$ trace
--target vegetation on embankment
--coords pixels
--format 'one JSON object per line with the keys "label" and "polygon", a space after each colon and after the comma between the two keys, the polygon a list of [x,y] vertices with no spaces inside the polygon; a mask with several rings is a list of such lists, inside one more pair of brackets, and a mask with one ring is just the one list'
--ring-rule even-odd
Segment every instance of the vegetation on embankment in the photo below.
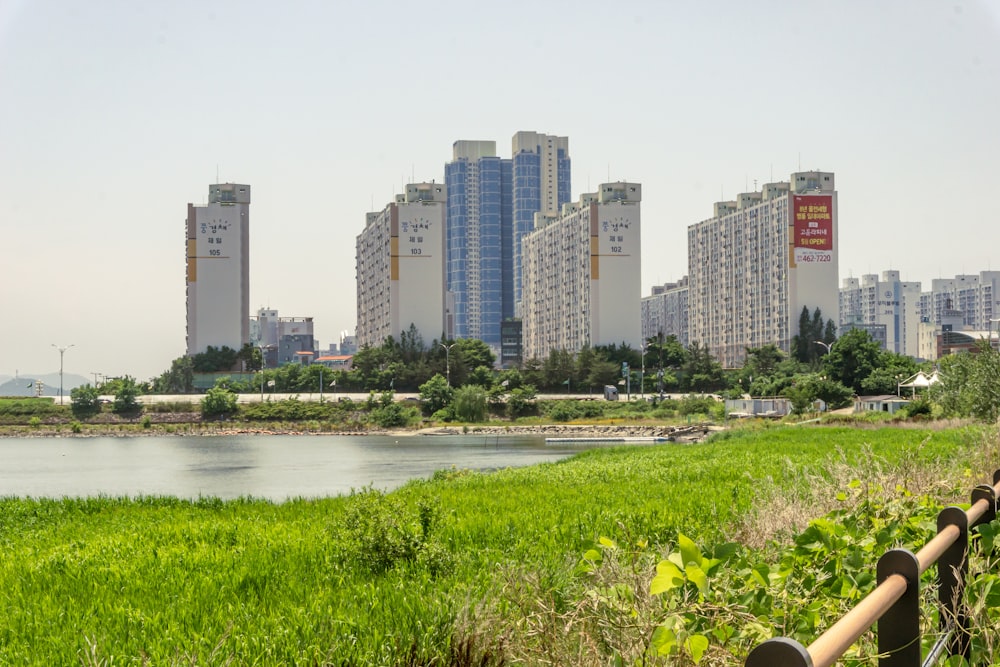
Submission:
{"label": "vegetation on embankment", "polygon": [[[701,444],[595,450],[562,462],[482,474],[451,469],[388,494],[366,489],[344,498],[273,503],[251,499],[182,501],[170,498],[4,499],[0,505],[0,654],[19,664],[407,664],[604,664],[615,662],[734,664],[759,640],[774,633],[813,637],[871,584],[869,573],[885,544],[925,539],[929,512],[939,504],[963,499],[1000,461],[995,428],[931,429],[773,428],[728,432]],[[704,582],[693,569],[665,588],[656,564],[677,548],[703,559]],[[837,507],[841,514],[807,528],[808,520]]]}

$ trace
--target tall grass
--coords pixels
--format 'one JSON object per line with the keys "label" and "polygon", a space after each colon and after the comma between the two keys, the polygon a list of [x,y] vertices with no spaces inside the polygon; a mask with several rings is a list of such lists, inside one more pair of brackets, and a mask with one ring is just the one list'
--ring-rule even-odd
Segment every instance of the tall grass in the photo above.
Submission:
{"label": "tall grass", "polygon": [[[984,429],[940,431],[813,428],[745,431],[700,444],[594,450],[562,462],[487,474],[453,471],[410,484],[389,495],[367,489],[348,497],[272,503],[256,499],[183,501],[173,498],[2,499],[0,508],[0,662],[41,665],[66,664],[499,664],[514,657],[514,636],[499,636],[500,628],[527,628],[541,601],[555,612],[573,609],[585,592],[575,567],[601,537],[623,544],[673,544],[680,532],[708,546],[730,540],[765,499],[808,496],[812,488],[839,483],[838,466],[865,467],[875,456],[886,466],[910,471],[931,465],[958,485],[975,486],[964,471],[982,463]],[[564,649],[593,652],[597,662],[605,659],[599,646]]]}

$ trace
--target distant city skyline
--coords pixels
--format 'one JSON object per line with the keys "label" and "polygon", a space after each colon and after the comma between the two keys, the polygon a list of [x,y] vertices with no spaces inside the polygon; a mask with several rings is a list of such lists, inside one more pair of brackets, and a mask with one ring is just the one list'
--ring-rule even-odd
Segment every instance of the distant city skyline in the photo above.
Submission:
{"label": "distant city skyline", "polygon": [[410,182],[443,181],[453,142],[466,138],[506,142],[516,131],[536,130],[572,140],[572,200],[608,181],[643,184],[642,290],[635,300],[688,273],[687,226],[712,218],[712,204],[807,169],[821,168],[838,174],[840,279],[893,270],[928,291],[932,279],[999,269],[1000,231],[993,202],[995,157],[1000,151],[1000,4],[993,0],[941,3],[932,0],[787,4],[622,2],[613,7],[587,0],[572,5],[516,0],[500,5],[448,2],[429,4],[421,22],[397,3],[379,0],[353,5],[212,2],[72,4],[55,0],[13,0],[0,7],[0,223],[4,235],[0,251],[0,376],[58,370],[59,355],[50,345],[75,345],[64,354],[66,373],[155,377],[185,352],[184,206],[213,182],[249,183],[255,188],[250,244],[250,311],[269,306],[288,316],[312,316],[323,348],[355,326],[354,241],[369,212],[379,210]]}

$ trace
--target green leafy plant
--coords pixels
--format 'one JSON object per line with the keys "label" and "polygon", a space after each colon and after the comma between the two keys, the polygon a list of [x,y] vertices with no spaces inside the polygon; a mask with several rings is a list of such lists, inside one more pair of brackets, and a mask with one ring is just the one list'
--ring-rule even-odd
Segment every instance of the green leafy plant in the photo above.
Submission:
{"label": "green leafy plant", "polygon": [[97,388],[88,384],[76,387],[71,390],[71,410],[74,416],[79,419],[85,419],[93,416],[99,413],[101,409],[100,395]]}
{"label": "green leafy plant", "polygon": [[224,417],[232,415],[237,412],[237,395],[217,382],[216,386],[209,389],[200,404],[202,416],[210,418],[217,417]]}

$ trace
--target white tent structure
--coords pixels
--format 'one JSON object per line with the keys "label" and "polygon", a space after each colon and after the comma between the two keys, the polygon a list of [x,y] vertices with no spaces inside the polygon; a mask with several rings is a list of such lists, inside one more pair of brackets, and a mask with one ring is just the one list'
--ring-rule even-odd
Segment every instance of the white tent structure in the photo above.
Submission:
{"label": "white tent structure", "polygon": [[911,388],[911,396],[915,394],[916,388],[926,388],[933,384],[940,382],[940,376],[936,370],[929,376],[921,371],[899,384],[899,388],[907,387]]}

